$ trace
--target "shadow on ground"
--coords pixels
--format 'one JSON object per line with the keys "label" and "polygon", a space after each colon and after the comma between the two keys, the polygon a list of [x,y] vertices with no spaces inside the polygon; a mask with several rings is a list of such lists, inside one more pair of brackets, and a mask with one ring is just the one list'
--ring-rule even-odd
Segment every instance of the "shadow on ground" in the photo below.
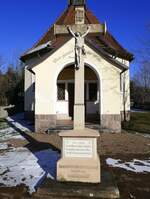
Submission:
{"label": "shadow on ground", "polygon": [[[60,157],[60,150],[56,147],[49,143],[44,141],[40,141],[33,137],[36,135],[34,133],[24,132],[20,129],[15,126],[12,122],[8,122],[9,126],[13,128],[16,131],[23,137],[26,139],[27,143],[27,144],[23,146],[28,149],[36,158],[37,159],[37,163],[44,172],[45,173],[43,177],[37,183],[35,188],[38,188],[44,180],[48,177],[56,179],[56,168],[57,162]],[[44,135],[43,133],[42,137]],[[48,136],[47,134],[46,136]]]}

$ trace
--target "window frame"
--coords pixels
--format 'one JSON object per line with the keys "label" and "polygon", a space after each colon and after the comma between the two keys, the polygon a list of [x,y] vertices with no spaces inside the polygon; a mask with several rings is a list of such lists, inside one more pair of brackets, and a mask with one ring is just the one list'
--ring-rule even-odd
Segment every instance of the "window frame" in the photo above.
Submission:
{"label": "window frame", "polygon": [[[57,82],[57,101],[59,102],[63,101],[61,102],[66,101],[66,82]],[[58,85],[60,84],[64,84],[64,99],[59,99],[58,96]]]}
{"label": "window frame", "polygon": [[[99,92],[98,81],[91,81],[87,82],[88,87],[87,85],[88,89],[88,101],[90,102],[94,102],[99,100],[99,95],[98,97]],[[90,84],[96,84],[97,88],[96,95],[96,99],[92,99],[94,100],[90,99]]]}

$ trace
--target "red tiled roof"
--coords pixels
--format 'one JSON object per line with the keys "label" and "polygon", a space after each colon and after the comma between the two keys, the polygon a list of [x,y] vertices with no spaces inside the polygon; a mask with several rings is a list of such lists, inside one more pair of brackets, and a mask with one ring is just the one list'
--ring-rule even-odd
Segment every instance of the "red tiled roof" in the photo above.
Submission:
{"label": "red tiled roof", "polygon": [[[107,52],[113,55],[130,61],[133,59],[133,55],[123,48],[109,32],[107,32],[106,35],[101,34],[95,35],[94,34],[92,35],[87,36],[87,40],[89,37],[89,39],[94,41],[95,44],[96,42],[97,47],[102,48]],[[67,41],[69,40],[67,39],[71,38],[70,36],[60,35],[58,36],[54,35],[54,26],[53,24],[50,28],[34,46],[30,50],[35,48],[40,45],[47,43],[49,41],[53,42],[51,47],[57,49]],[[64,12],[61,16],[56,22],[57,25],[70,25],[75,23],[75,11],[74,6],[69,6]],[[97,24],[101,23],[99,21],[93,14],[89,9],[85,8],[85,23],[88,24]],[[29,58],[27,54],[24,54],[21,58],[22,61],[24,61]]]}

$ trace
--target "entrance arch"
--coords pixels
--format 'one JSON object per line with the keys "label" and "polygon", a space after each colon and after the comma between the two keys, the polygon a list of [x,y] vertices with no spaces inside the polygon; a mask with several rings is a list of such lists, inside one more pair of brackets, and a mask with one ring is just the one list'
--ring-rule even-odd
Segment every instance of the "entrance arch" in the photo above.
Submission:
{"label": "entrance arch", "polygon": [[[73,120],[74,110],[74,86],[75,72],[74,65],[72,64],[68,66],[67,66],[60,71],[57,78],[57,96],[56,109],[57,119],[59,120],[63,120],[68,119]],[[85,67],[85,92],[85,114],[86,122],[90,122],[95,123],[96,121],[99,125],[100,123],[100,79],[94,68],[86,64]]]}

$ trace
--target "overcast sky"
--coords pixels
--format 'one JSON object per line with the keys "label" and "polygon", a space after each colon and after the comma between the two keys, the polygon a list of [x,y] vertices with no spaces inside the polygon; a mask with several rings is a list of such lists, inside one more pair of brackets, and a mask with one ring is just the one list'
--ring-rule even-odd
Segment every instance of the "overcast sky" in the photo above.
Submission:
{"label": "overcast sky", "polygon": [[[1,0],[0,3],[0,53],[4,58],[6,63],[11,63],[15,56],[21,52],[31,47],[43,34],[49,27],[59,16],[63,11],[67,5],[67,0]],[[140,46],[142,40],[148,40],[150,32],[148,34],[148,26],[150,23],[150,0],[87,0],[88,6],[93,12],[101,22],[106,21],[109,30],[113,35],[125,48],[134,53]],[[136,64],[131,64],[131,74],[134,74]]]}

